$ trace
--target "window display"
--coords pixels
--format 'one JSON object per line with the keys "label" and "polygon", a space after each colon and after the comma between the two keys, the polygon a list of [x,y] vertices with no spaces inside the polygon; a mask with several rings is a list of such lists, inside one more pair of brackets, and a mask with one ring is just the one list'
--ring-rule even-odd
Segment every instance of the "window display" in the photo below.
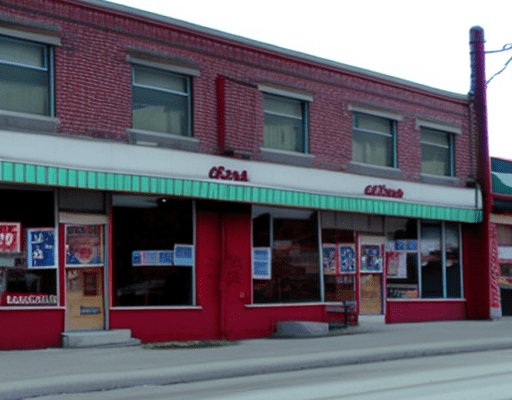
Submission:
{"label": "window display", "polygon": [[[0,210],[0,306],[53,306],[58,304],[57,291],[57,276],[54,207],[54,193],[49,191],[11,190],[5,189],[3,193],[3,206]],[[26,202],[29,197],[31,202]]]}
{"label": "window display", "polygon": [[113,199],[112,217],[113,299],[114,306],[161,306],[192,305],[194,260],[193,231],[193,201],[170,198],[160,198],[145,196],[131,196],[115,195]]}
{"label": "window display", "polygon": [[253,218],[253,248],[269,248],[271,253],[271,268],[264,271],[270,271],[270,279],[260,279],[268,276],[256,276],[253,280],[253,295],[254,303],[284,303],[320,301],[320,275],[317,213],[313,211],[298,210],[253,206],[252,212]]}
{"label": "window display", "polygon": [[356,297],[355,285],[356,283],[356,255],[353,231],[347,231],[336,229],[322,229],[322,237],[324,256],[324,274],[323,278],[324,284],[324,298],[326,302],[354,301]]}

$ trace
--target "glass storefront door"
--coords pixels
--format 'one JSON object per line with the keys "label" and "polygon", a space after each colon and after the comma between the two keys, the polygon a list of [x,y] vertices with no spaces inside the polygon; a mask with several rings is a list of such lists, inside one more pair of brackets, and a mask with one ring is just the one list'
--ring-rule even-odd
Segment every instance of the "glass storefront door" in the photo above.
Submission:
{"label": "glass storefront door", "polygon": [[63,226],[65,233],[65,275],[66,307],[67,311],[66,326],[66,331],[100,330],[105,328],[104,274],[105,258],[105,244],[104,235],[105,225],[67,224]]}
{"label": "glass storefront door", "polygon": [[385,241],[383,237],[360,236],[359,258],[360,274],[360,314],[383,314],[383,272],[384,258],[383,254]]}

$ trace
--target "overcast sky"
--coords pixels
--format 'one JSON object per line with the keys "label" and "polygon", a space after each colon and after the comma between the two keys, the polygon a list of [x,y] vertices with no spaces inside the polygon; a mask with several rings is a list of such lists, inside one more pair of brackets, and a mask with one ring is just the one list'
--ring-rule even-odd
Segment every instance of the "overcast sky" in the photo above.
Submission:
{"label": "overcast sky", "polygon": [[[269,0],[244,1],[223,0],[116,0],[115,2],[278,46],[409,80],[444,90],[465,94],[470,90],[469,30],[473,26],[478,25],[485,29],[486,51],[502,49],[505,44],[512,43],[512,0],[431,0],[427,1],[397,0],[320,0],[313,1]],[[487,93],[490,142],[490,152],[492,156],[512,159],[512,132],[508,118],[512,111],[512,61],[508,68],[490,82]],[[486,56],[486,70],[488,79],[502,68],[512,56],[511,50]]]}

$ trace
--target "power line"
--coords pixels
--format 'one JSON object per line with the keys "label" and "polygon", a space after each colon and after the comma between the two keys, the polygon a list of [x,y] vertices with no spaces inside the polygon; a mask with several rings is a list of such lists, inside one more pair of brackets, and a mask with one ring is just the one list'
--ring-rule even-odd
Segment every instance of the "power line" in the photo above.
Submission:
{"label": "power line", "polygon": [[[504,45],[502,49],[499,50],[485,51],[485,54],[491,54],[498,53],[510,50],[512,50],[512,43],[509,43]],[[488,85],[496,76],[500,74],[507,68],[508,64],[512,62],[512,57],[510,57],[506,63],[505,63],[503,68],[499,71],[494,74],[486,83]]]}

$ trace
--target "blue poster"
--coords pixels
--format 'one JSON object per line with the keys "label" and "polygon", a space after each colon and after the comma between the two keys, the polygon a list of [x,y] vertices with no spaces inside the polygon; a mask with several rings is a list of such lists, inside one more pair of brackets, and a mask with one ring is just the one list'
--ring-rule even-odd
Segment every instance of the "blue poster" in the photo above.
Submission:
{"label": "blue poster", "polygon": [[194,266],[194,245],[189,245],[175,244],[174,251],[174,264],[178,266]]}
{"label": "blue poster", "polygon": [[258,247],[253,249],[253,255],[252,259],[253,267],[253,279],[262,279],[271,280],[271,249],[264,247]]}
{"label": "blue poster", "polygon": [[132,266],[136,267],[141,266],[167,266],[174,265],[174,250],[141,250],[137,251],[132,251]]}
{"label": "blue poster", "polygon": [[34,229],[26,229],[27,239],[27,268],[47,267],[54,268],[56,267],[55,258],[55,237],[53,228],[36,228]]}

